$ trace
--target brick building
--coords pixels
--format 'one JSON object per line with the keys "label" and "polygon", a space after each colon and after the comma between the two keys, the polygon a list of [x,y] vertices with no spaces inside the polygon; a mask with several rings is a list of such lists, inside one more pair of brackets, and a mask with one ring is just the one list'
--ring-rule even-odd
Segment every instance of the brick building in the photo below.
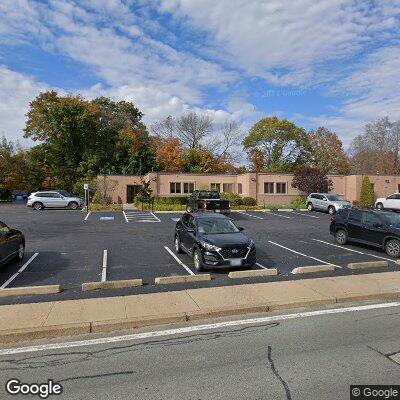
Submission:
{"label": "brick building", "polygon": [[[302,193],[291,187],[293,174],[279,173],[274,174],[266,173],[220,174],[149,173],[142,178],[150,183],[154,196],[184,196],[195,190],[212,189],[224,192],[237,193],[244,197],[251,197],[257,200],[257,204],[288,204]],[[112,202],[127,203],[132,202],[141,184],[140,176],[116,175],[106,175],[106,179],[114,181],[116,186],[112,193]],[[327,175],[333,182],[333,188],[331,192],[340,195],[349,201],[359,200],[363,175]],[[374,188],[376,197],[384,197],[396,192],[400,192],[400,176],[368,175]],[[99,175],[97,179],[103,179],[105,175]]]}

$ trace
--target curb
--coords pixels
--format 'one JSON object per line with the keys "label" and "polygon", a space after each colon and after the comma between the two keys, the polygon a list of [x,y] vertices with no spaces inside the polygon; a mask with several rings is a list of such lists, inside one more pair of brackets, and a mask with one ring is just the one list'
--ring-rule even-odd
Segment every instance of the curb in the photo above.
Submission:
{"label": "curb", "polygon": [[143,284],[142,279],[132,279],[130,280],[118,280],[114,281],[96,282],[87,282],[82,284],[82,291],[104,290],[111,289],[128,288],[140,286]]}
{"label": "curb", "polygon": [[372,261],[370,262],[349,263],[346,267],[353,270],[358,269],[378,268],[387,268],[388,266],[388,261]]}
{"label": "curb", "polygon": [[60,285],[44,285],[42,286],[29,286],[12,288],[8,288],[0,289],[0,297],[14,296],[27,295],[35,295],[60,293]]}
{"label": "curb", "polygon": [[254,270],[234,271],[229,272],[228,277],[232,279],[243,278],[259,277],[266,276],[272,276],[277,275],[277,269],[275,268],[269,268],[271,269]]}
{"label": "curb", "polygon": [[169,284],[182,283],[193,282],[206,281],[210,281],[211,279],[211,275],[209,274],[201,274],[197,275],[182,275],[176,276],[156,277],[155,280],[155,284]]}
{"label": "curb", "polygon": [[69,336],[74,336],[91,333],[91,325],[88,321],[87,323],[72,324],[49,326],[36,327],[11,330],[0,331],[0,344],[6,344],[24,341],[28,341],[40,339],[48,339]]}
{"label": "curb", "polygon": [[290,303],[284,302],[271,302],[269,306],[270,311],[286,309],[290,309],[306,307],[310,307],[320,305],[326,305],[333,304],[337,303],[337,299],[334,297],[331,297],[323,299],[309,300],[307,299],[295,301]]}
{"label": "curb", "polygon": [[293,269],[291,273],[294,274],[303,274],[328,271],[334,271],[336,266],[328,264],[324,264],[326,265],[307,266],[299,267]]}
{"label": "curb", "polygon": [[286,208],[288,209],[279,209],[276,211],[281,212],[287,211],[288,212],[294,211],[294,209],[290,208]]}

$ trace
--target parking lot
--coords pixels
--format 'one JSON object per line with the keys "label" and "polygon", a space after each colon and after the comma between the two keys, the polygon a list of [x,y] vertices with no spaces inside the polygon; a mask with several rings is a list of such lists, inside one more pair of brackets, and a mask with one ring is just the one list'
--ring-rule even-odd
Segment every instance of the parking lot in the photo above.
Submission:
{"label": "parking lot", "polygon": [[[0,298],[0,305],[21,302],[131,294],[201,287],[306,278],[312,277],[377,272],[373,270],[353,271],[347,268],[347,263],[382,260],[389,261],[389,268],[380,268],[379,271],[398,270],[396,263],[383,252],[372,248],[349,245],[343,247],[336,245],[329,233],[329,216],[323,213],[295,212],[235,212],[230,216],[256,244],[258,265],[254,268],[278,268],[278,276],[238,279],[229,279],[227,270],[211,271],[212,281],[186,284],[155,285],[155,277],[197,274],[191,258],[185,254],[174,254],[174,226],[181,213],[151,213],[131,210],[122,212],[91,212],[63,210],[34,211],[22,205],[0,205],[0,220],[21,231],[26,235],[26,255],[22,262],[5,265],[0,270],[0,288],[58,284],[63,288],[61,293],[50,295],[11,297]],[[85,282],[121,280],[143,278],[143,286],[137,288],[83,292],[80,285]],[[295,267],[329,264],[336,266],[336,271],[294,276],[292,272]]]}

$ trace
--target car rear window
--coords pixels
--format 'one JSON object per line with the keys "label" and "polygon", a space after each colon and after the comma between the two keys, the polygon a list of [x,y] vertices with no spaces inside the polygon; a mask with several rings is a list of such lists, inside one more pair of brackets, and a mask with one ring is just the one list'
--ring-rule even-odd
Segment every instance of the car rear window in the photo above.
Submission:
{"label": "car rear window", "polygon": [[198,197],[200,199],[220,199],[219,192],[215,191],[200,191]]}

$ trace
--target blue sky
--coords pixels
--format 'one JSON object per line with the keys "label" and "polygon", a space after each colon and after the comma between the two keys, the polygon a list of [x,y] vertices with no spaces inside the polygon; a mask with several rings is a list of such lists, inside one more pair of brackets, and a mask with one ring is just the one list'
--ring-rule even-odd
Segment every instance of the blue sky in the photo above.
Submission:
{"label": "blue sky", "polygon": [[42,90],[54,89],[63,94],[80,94],[90,99],[102,95],[134,102],[145,115],[144,120],[147,125],[171,115],[175,116],[193,110],[211,115],[217,123],[233,120],[240,124],[244,132],[261,117],[274,115],[291,120],[309,130],[322,125],[336,132],[347,146],[353,137],[361,132],[366,122],[387,115],[393,120],[400,119],[400,32],[399,28],[400,0],[365,1],[329,0],[153,0],[56,0],[1,0],[0,8],[0,133],[11,139],[21,139],[29,102]]}

